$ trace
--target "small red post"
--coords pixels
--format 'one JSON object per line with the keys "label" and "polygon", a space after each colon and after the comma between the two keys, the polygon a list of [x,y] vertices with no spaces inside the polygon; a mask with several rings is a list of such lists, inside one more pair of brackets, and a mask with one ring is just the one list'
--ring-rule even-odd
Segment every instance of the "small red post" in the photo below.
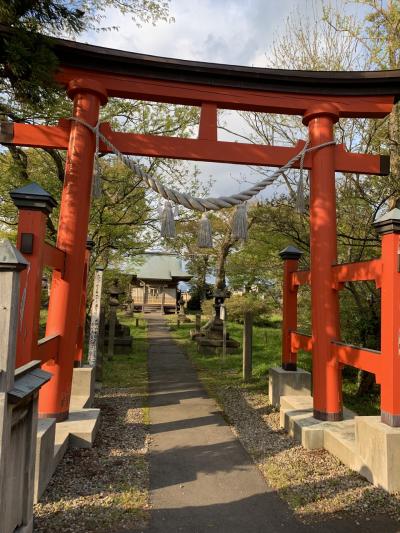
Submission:
{"label": "small red post", "polygon": [[[42,368],[54,374],[52,380],[43,387],[39,399],[39,412],[41,417],[54,417],[58,421],[68,419],[73,369],[80,315],[80,304],[85,264],[85,252],[91,197],[95,136],[86,126],[72,120],[58,230],[57,247],[66,252],[64,279],[58,272],[53,273],[47,324],[46,335],[59,334],[61,337],[58,358],[45,364]],[[73,116],[81,119],[93,126],[98,122],[100,105],[107,102],[106,90],[97,82],[85,79],[79,79],[71,82],[68,89],[69,96],[74,99],[74,109]]]}
{"label": "small red post", "polygon": [[399,203],[396,207],[376,221],[374,225],[382,237],[382,251],[381,306],[381,359],[380,372],[378,378],[381,385],[381,421],[392,427],[400,427],[400,387],[399,383],[400,369],[400,207]]}
{"label": "small red post", "polygon": [[298,262],[303,253],[293,246],[289,246],[279,253],[279,254],[284,263],[283,286],[283,309],[282,332],[282,369],[289,371],[293,371],[297,370],[297,353],[292,351],[291,346],[291,331],[297,330],[297,299],[298,287],[292,285],[292,273],[298,270]]}
{"label": "small red post", "polygon": [[[320,420],[338,421],[342,419],[342,394],[341,371],[339,363],[331,350],[331,341],[340,339],[338,292],[332,286],[331,268],[337,261],[336,210],[335,171],[335,145],[330,145],[312,152],[312,163],[310,185],[310,236],[311,258],[311,285],[313,356],[313,391],[314,417]],[[331,104],[321,104],[308,110],[302,121],[308,125],[311,145],[314,146],[333,141],[333,126],[339,117],[337,108]]]}
{"label": "small red post", "polygon": [[88,238],[86,244],[85,262],[84,275],[82,286],[82,290],[80,306],[80,315],[76,349],[74,360],[74,367],[81,367],[84,356],[84,340],[85,336],[86,314],[87,292],[87,283],[89,271],[90,258],[90,254],[95,242]]}
{"label": "small red post", "polygon": [[12,191],[10,195],[14,203],[19,210],[17,247],[30,264],[21,274],[20,281],[20,307],[17,342],[16,363],[17,368],[29,362],[35,358],[39,336],[42,281],[44,248],[46,233],[47,219],[52,210],[57,204],[53,197],[38,185],[34,183]]}

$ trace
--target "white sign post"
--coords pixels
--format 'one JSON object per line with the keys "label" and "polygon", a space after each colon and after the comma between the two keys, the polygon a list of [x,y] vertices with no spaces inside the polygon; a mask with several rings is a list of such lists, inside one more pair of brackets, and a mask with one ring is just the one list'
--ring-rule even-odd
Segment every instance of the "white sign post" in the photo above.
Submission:
{"label": "white sign post", "polygon": [[102,286],[103,282],[103,268],[97,267],[95,273],[93,290],[93,294],[91,314],[91,318],[88,353],[88,363],[90,367],[95,367],[97,359],[98,345],[100,323],[101,307]]}
{"label": "white sign post", "polygon": [[220,309],[220,317],[223,323],[223,350],[222,355],[225,360],[226,357],[226,353],[227,345],[226,347],[227,341],[226,321],[226,308],[224,304],[221,304]]}

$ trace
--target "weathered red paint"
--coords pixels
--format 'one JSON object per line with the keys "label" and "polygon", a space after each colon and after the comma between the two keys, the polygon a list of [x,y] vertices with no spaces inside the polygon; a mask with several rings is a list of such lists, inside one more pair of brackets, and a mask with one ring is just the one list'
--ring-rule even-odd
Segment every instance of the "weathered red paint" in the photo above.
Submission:
{"label": "weathered red paint", "polygon": [[382,263],[381,259],[376,259],[368,261],[341,264],[332,266],[332,279],[333,287],[337,290],[342,289],[345,282],[364,281],[375,281],[377,288],[379,288],[381,283]]}
{"label": "weathered red paint", "polygon": [[286,259],[284,262],[283,287],[283,311],[282,334],[282,368],[289,370],[295,370],[297,366],[297,351],[292,351],[291,336],[291,331],[295,331],[297,328],[297,297],[298,287],[292,284],[292,273],[296,271],[298,267],[298,259]]}
{"label": "weathered red paint", "polygon": [[[159,157],[238,164],[246,164],[276,167],[281,167],[304,147],[304,141],[298,141],[294,147],[259,145],[217,140],[216,119],[216,108],[210,104],[203,104],[198,139],[192,139],[120,132],[113,131],[108,123],[101,123],[100,130],[121,153],[128,155],[139,155],[151,157]],[[46,126],[14,123],[14,140],[9,144],[31,147],[40,147],[58,149],[68,149],[71,121],[61,120],[58,126]],[[383,156],[371,154],[361,154],[347,152],[342,144],[337,144],[335,148],[335,168],[337,172],[351,172],[376,175],[384,175],[388,173]],[[312,161],[311,155],[307,154],[304,160],[304,169],[310,169]],[[103,153],[110,153],[110,148],[100,141],[99,150]],[[300,162],[294,162],[293,168],[299,168]]]}
{"label": "weathered red paint", "polygon": [[311,352],[312,350],[312,339],[311,335],[300,333],[296,331],[291,331],[290,337],[291,339],[291,347],[292,351],[296,353],[300,350]]}
{"label": "weathered red paint", "polygon": [[311,275],[310,271],[306,270],[300,270],[302,271],[297,271],[292,273],[291,278],[291,283],[293,287],[297,286],[306,285],[311,283]]}
{"label": "weathered red paint", "polygon": [[377,378],[377,382],[379,383],[381,362],[382,361],[381,352],[373,350],[370,350],[355,346],[353,346],[338,342],[332,342],[331,350],[332,356],[336,358],[340,363],[355,367],[356,368],[370,372],[375,374]]}
{"label": "weathered red paint", "polygon": [[[53,373],[53,378],[42,388],[39,400],[39,412],[42,417],[54,417],[59,421],[68,417],[74,359],[79,323],[79,313],[85,258],[86,242],[89,216],[95,143],[94,135],[84,126],[75,122],[71,128],[60,214],[57,242],[57,247],[66,252],[65,270],[63,279],[57,271],[53,275],[46,332],[47,336],[57,333],[61,333],[61,338],[57,360],[51,361],[44,365],[44,369]],[[104,89],[95,82],[88,80],[80,80],[70,85],[69,94],[74,100],[74,115],[94,126],[98,121],[100,105],[106,102],[107,97]]]}
{"label": "weathered red paint", "polygon": [[21,272],[20,291],[20,317],[18,325],[18,329],[16,363],[17,368],[29,362],[35,358],[39,336],[39,329],[43,267],[44,263],[44,241],[46,233],[47,214],[40,210],[24,209],[20,209],[19,214],[17,244],[17,248],[21,249],[21,237],[23,233],[29,233],[33,235],[33,249],[31,254],[24,254],[30,265]]}
{"label": "weathered red paint", "polygon": [[[338,295],[332,286],[331,275],[331,266],[337,263],[336,222],[336,204],[334,150],[331,145],[312,153],[312,169],[310,175],[310,237],[311,259],[311,283],[313,358],[313,391],[314,417],[325,420],[337,420],[342,418],[342,398],[341,369],[336,358],[331,353],[331,341],[340,340]],[[339,118],[336,106],[321,105],[310,109],[304,117],[304,123],[308,125],[311,144],[313,146],[328,142],[333,140],[333,125]]]}
{"label": "weathered red paint", "polygon": [[380,367],[381,377],[381,411],[383,416],[388,415],[393,419],[397,419],[396,423],[390,425],[400,426],[400,387],[399,383],[400,369],[400,285],[399,258],[400,234],[396,233],[389,233],[382,236],[382,262],[384,266],[382,270],[381,305],[381,349],[382,355]]}
{"label": "weathered red paint", "polygon": [[182,105],[200,106],[205,103],[215,104],[220,109],[242,110],[295,115],[303,115],[315,104],[335,105],[341,117],[357,117],[382,118],[391,112],[394,101],[394,96],[343,96],[287,93],[214,86],[165,80],[152,79],[94,71],[62,67],[56,77],[57,81],[67,87],[70,81],[82,77],[89,77],[103,86],[110,97],[130,98],[148,101],[163,102]]}

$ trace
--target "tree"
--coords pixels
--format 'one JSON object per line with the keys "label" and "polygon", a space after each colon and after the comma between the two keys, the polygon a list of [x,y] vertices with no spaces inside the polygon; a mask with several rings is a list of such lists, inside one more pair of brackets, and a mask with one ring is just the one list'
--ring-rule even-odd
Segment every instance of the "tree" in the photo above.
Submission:
{"label": "tree", "polygon": [[[73,2],[55,1],[29,3],[12,1],[7,3],[0,0],[0,23],[7,25],[0,30],[0,71],[2,75],[0,86],[0,112],[13,121],[55,125],[59,119],[71,116],[72,108],[71,102],[52,82],[57,60],[53,53],[51,35],[62,33],[74,37],[84,30],[108,30],[102,25],[106,8],[113,7],[130,16],[139,27],[141,22],[155,22],[169,19],[169,1],[128,0],[122,3],[117,0]],[[159,198],[155,194],[144,189],[139,179],[111,156],[103,156],[98,159],[97,172],[101,180],[102,195],[93,199],[89,230],[95,243],[91,257],[100,263],[116,265],[128,255],[135,255],[154,242],[157,235]],[[65,152],[56,150],[28,149],[10,146],[0,156],[0,166],[3,178],[0,187],[0,221],[2,233],[15,234],[17,221],[16,212],[8,194],[11,189],[21,186],[32,180],[40,184],[59,199],[64,176]],[[190,135],[198,121],[198,108],[118,99],[111,99],[101,111],[101,120],[109,121],[114,128],[120,131],[160,135],[177,135],[183,137]],[[179,161],[145,158],[136,158],[143,168],[168,185],[178,187],[184,184],[194,192],[198,190],[197,172],[191,172],[186,164]],[[49,221],[49,238],[55,238],[58,213],[56,209]]]}
{"label": "tree", "polygon": [[39,107],[44,100],[57,98],[57,89],[53,81],[53,75],[58,63],[57,58],[53,51],[51,36],[60,35],[75,37],[84,31],[104,31],[112,29],[102,25],[108,8],[114,8],[131,17],[132,21],[139,26],[143,22],[155,23],[160,20],[172,20],[169,16],[169,0],[129,0],[122,2],[118,0],[72,0],[68,2],[61,0],[52,0],[28,2],[20,0],[0,0],[0,92],[20,101],[24,101]]}

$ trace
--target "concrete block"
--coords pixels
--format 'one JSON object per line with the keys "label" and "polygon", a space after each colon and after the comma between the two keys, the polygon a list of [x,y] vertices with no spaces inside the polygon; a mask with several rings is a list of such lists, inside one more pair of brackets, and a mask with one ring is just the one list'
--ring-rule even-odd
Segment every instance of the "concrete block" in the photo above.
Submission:
{"label": "concrete block", "polygon": [[55,440],[56,420],[53,418],[48,418],[46,419],[39,419],[38,424],[36,444],[36,457],[35,466],[34,489],[34,503],[37,503],[44,492],[50,480],[54,470],[53,465],[54,448]]}
{"label": "concrete block", "polygon": [[280,399],[281,403],[280,416],[280,425],[287,431],[290,436],[300,443],[307,449],[316,449],[323,448],[324,438],[322,422],[316,420],[313,416],[313,401],[311,396],[282,396]]}
{"label": "concrete block", "polygon": [[[339,448],[343,447],[346,442],[346,450],[350,440],[351,425],[346,421],[354,421],[355,414],[348,409],[344,409],[344,421],[340,422],[334,422],[320,421],[313,417],[313,400],[311,396],[281,396],[280,424],[296,441],[300,443],[307,449],[316,449],[325,448],[325,436],[327,431],[334,432],[326,437],[326,439],[333,450],[335,445]],[[331,443],[337,436],[340,436],[341,441],[336,444]],[[343,450],[343,457],[345,454],[345,450]]]}
{"label": "concrete block", "polygon": [[61,423],[57,423],[56,426],[55,435],[53,456],[52,469],[52,475],[60,462],[64,456],[67,450],[69,442],[69,433],[65,431],[63,427],[60,427]]}
{"label": "concrete block", "polygon": [[311,374],[305,370],[299,369],[296,371],[287,371],[278,367],[269,369],[269,402],[276,407],[280,407],[280,400],[281,396],[311,396]]}
{"label": "concrete block", "polygon": [[83,409],[74,411],[70,411],[69,418],[65,421],[57,424],[56,433],[61,440],[64,435],[69,435],[69,445],[74,448],[88,448],[92,447],[97,432],[100,415],[100,409],[92,409]]}
{"label": "concrete block", "polygon": [[22,525],[14,530],[14,533],[32,533],[33,531],[33,518],[31,518],[27,524]]}
{"label": "concrete block", "polygon": [[70,410],[77,410],[92,406],[95,392],[95,368],[87,366],[79,368],[74,368],[73,373],[72,388],[71,393]]}
{"label": "concrete block", "polygon": [[360,458],[361,464],[359,470],[360,474],[367,478],[372,483],[392,493],[400,490],[400,428],[393,428],[381,422],[379,416],[360,416],[355,418],[355,435],[356,451]]}
{"label": "concrete block", "polygon": [[324,448],[351,469],[359,473],[375,485],[384,489],[391,493],[400,491],[400,428],[394,428],[382,423],[379,416],[356,416],[355,413],[345,408],[343,412],[343,420],[338,422],[320,421],[313,417],[313,401],[311,396],[283,396],[279,399],[281,404],[280,415],[280,423],[293,438],[308,449]]}
{"label": "concrete block", "polygon": [[356,451],[355,436],[355,420],[353,417],[352,419],[344,420],[340,422],[326,422],[324,426],[324,448],[352,470],[359,471],[360,461]]}

